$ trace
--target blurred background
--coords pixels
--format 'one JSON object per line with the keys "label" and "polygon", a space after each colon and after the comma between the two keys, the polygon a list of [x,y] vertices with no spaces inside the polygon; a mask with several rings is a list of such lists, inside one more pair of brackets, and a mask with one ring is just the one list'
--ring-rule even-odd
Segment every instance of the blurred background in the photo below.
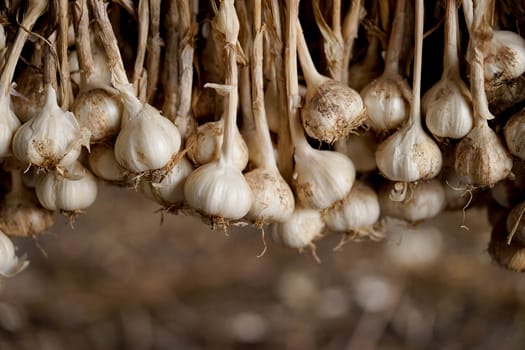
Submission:
{"label": "blurred background", "polygon": [[232,227],[228,233],[210,230],[196,218],[159,213],[157,206],[131,190],[100,186],[100,194],[94,206],[72,223],[61,215],[51,231],[36,238],[16,239],[20,255],[26,253],[31,262],[27,270],[12,279],[2,281],[0,289],[0,349],[259,349],[522,349],[525,342],[525,281],[521,275],[503,270],[492,262],[486,250],[490,234],[485,210],[474,208],[468,211],[464,220],[462,212],[447,212],[432,221],[414,226],[391,221],[387,223],[388,238],[381,242],[350,242],[335,250],[342,238],[338,235],[329,236],[317,243],[316,252],[322,262],[316,262],[311,251],[297,252],[274,244],[266,231],[267,252],[258,258],[264,247],[260,230]]}

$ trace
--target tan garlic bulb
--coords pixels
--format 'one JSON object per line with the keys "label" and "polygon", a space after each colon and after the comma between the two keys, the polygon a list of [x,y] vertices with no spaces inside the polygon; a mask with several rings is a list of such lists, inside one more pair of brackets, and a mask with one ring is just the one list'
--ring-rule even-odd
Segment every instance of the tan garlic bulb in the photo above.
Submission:
{"label": "tan garlic bulb", "polygon": [[46,90],[46,103],[40,114],[22,125],[17,131],[14,136],[12,145],[14,155],[21,161],[35,166],[40,168],[51,169],[58,167],[66,167],[74,163],[79,156],[82,146],[88,147],[90,134],[89,130],[80,126],[72,113],[67,111],[63,111],[57,104],[57,98],[55,89],[49,84]]}
{"label": "tan garlic bulb", "polygon": [[366,231],[370,227],[378,221],[380,214],[380,208],[377,194],[371,187],[360,181],[356,181],[353,186],[349,194],[345,197],[341,203],[323,212],[323,219],[326,224],[328,229],[338,232],[362,231]]}
{"label": "tan garlic bulb", "polygon": [[355,167],[357,172],[369,172],[374,170],[377,168],[375,154],[377,147],[377,142],[375,136],[371,133],[368,132],[358,135],[351,134],[344,138],[337,141],[334,146],[336,151],[346,155],[351,159]]}
{"label": "tan garlic bulb", "polygon": [[523,110],[513,115],[507,122],[504,128],[504,135],[507,146],[511,154],[521,159],[521,160],[525,160],[525,108]]}
{"label": "tan garlic bulb", "polygon": [[359,93],[344,84],[324,76],[318,73],[309,52],[301,27],[298,22],[297,49],[299,58],[307,84],[307,91],[301,114],[303,126],[308,135],[318,140],[330,143],[334,142],[341,138],[346,136],[362,124],[365,118],[365,113],[363,101]]}
{"label": "tan garlic bulb", "polygon": [[299,249],[307,247],[316,239],[322,236],[325,225],[322,219],[320,212],[316,210],[296,207],[292,215],[282,222],[272,224],[272,229],[278,237],[280,242],[284,245],[291,248]]}
{"label": "tan garlic bulb", "polygon": [[4,277],[12,277],[25,269],[29,265],[29,261],[27,261],[25,256],[20,258],[16,256],[16,250],[14,245],[10,238],[0,231],[0,275]]}
{"label": "tan garlic bulb", "polygon": [[122,108],[120,102],[117,97],[102,89],[94,89],[87,91],[81,92],[76,98],[71,108],[80,125],[90,130],[92,142],[101,141],[117,134],[120,128],[122,112]]}
{"label": "tan garlic bulb", "polygon": [[39,201],[43,207],[52,210],[59,210],[76,213],[81,212],[93,204],[97,196],[97,185],[95,177],[85,168],[79,162],[75,162],[65,170],[63,176],[55,170],[42,175],[36,185],[36,194]]}
{"label": "tan garlic bulb", "polygon": [[525,244],[519,240],[513,240],[509,243],[507,239],[508,237],[508,233],[506,229],[505,220],[502,220],[493,227],[489,244],[488,251],[494,261],[503,267],[510,270],[520,272],[525,271]]}
{"label": "tan garlic bulb", "polygon": [[101,179],[106,181],[118,183],[122,183],[126,182],[129,172],[117,162],[114,153],[114,148],[110,145],[102,143],[92,145],[88,158],[89,167],[94,174]]}
{"label": "tan garlic bulb", "polygon": [[434,179],[429,181],[421,181],[414,185],[412,185],[403,191],[407,191],[397,199],[395,194],[398,192],[398,184],[390,182],[383,186],[379,193],[379,201],[382,215],[393,217],[413,222],[419,222],[436,216],[443,210],[446,204],[445,199],[445,193],[442,185],[440,181]]}
{"label": "tan garlic bulb", "polygon": [[[208,163],[219,158],[222,143],[224,134],[224,123],[222,119],[214,122],[208,122],[199,126],[196,132],[192,134],[188,137],[187,145],[189,145],[188,156],[195,164],[199,165]],[[237,128],[236,127],[234,137],[235,135],[234,158],[234,163],[241,171],[245,168],[248,162],[248,158],[249,154],[247,145]]]}

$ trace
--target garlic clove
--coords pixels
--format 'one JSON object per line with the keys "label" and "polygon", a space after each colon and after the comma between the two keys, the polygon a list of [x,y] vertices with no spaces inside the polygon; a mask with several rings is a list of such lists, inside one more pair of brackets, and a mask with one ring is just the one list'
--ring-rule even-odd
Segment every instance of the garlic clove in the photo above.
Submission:
{"label": "garlic clove", "polygon": [[187,177],[191,174],[194,169],[191,163],[187,158],[183,157],[170,169],[160,182],[152,182],[144,177],[141,183],[141,192],[151,199],[162,205],[181,205],[184,200],[184,188]]}
{"label": "garlic clove", "polygon": [[120,102],[108,92],[101,89],[95,89],[78,94],[71,108],[73,113],[76,117],[80,125],[90,130],[91,134],[91,141],[100,141],[117,134],[120,128],[121,121],[122,109]]}
{"label": "garlic clove", "polygon": [[6,95],[0,94],[0,109],[1,113],[0,120],[0,158],[8,157],[11,153],[11,147],[13,136],[17,130],[21,125],[19,120],[11,108],[10,101],[10,96]]}
{"label": "garlic clove", "polygon": [[192,172],[188,177],[184,186],[184,196],[187,202],[192,208],[209,216],[223,218],[227,220],[237,220],[242,218],[247,214],[251,207],[253,200],[253,196],[250,188],[240,170],[234,166],[229,166],[224,164],[220,161],[214,161],[201,166]]}
{"label": "garlic clove", "polygon": [[129,172],[117,162],[114,153],[114,149],[112,146],[105,144],[97,144],[92,147],[88,157],[88,161],[91,171],[98,177],[106,181],[121,183],[126,181]]}
{"label": "garlic clove", "polygon": [[350,191],[355,179],[355,169],[351,160],[343,154],[337,152],[316,150],[309,146],[305,147],[297,147],[294,154],[295,166],[294,172],[292,176],[292,185],[299,201],[304,207],[315,209],[323,209],[328,208],[344,198]]}
{"label": "garlic clove", "polygon": [[14,245],[10,239],[4,233],[0,231],[0,275],[4,277],[12,277],[22,271],[28,266],[29,262],[25,258],[25,256],[21,258],[17,257],[16,254]]}
{"label": "garlic clove", "polygon": [[295,205],[294,195],[290,187],[282,177],[278,171],[264,168],[257,168],[245,174],[245,178],[254,196],[254,200],[250,209],[247,215],[247,219],[255,221],[260,223],[285,221],[293,212]]}
{"label": "garlic clove", "polygon": [[351,134],[344,138],[337,141],[334,146],[336,151],[346,155],[351,159],[355,167],[357,172],[369,172],[374,170],[377,168],[375,156],[375,152],[377,147],[376,139],[372,133],[366,133],[358,135]]}
{"label": "garlic clove", "polygon": [[341,203],[323,212],[323,218],[329,230],[339,232],[348,232],[354,230],[364,229],[371,226],[376,223],[380,215],[380,208],[377,194],[371,187],[360,181],[356,181],[353,186],[349,194],[345,197]]}
{"label": "garlic clove", "polygon": [[523,110],[513,115],[507,122],[504,128],[504,137],[508,148],[511,154],[525,161],[525,108]]}
{"label": "garlic clove", "polygon": [[439,180],[434,179],[429,181],[421,181],[414,185],[409,185],[406,195],[398,200],[393,200],[392,195],[393,191],[396,191],[396,183],[390,182],[383,186],[379,192],[379,201],[382,215],[393,217],[413,222],[417,222],[434,217],[440,213],[444,208],[446,204],[445,199],[445,193],[442,185]]}
{"label": "garlic clove", "polygon": [[[224,123],[222,119],[214,122],[209,122],[201,125],[197,128],[197,132],[189,136],[187,143],[189,145],[188,156],[195,164],[199,165],[208,163],[212,161],[218,160],[220,155],[224,132]],[[248,162],[249,154],[247,145],[237,128],[235,128],[234,138],[235,146],[233,152],[233,162],[241,171],[245,168]]]}
{"label": "garlic clove", "polygon": [[285,221],[273,224],[272,229],[280,239],[280,243],[290,248],[300,249],[309,246],[317,238],[321,237],[325,226],[319,211],[311,209],[296,207],[293,213]]}
{"label": "garlic clove", "polygon": [[407,124],[378,145],[376,152],[376,160],[378,168],[385,177],[392,181],[411,182],[435,177],[441,169],[443,161],[441,151],[434,141],[425,133],[419,124]]}
{"label": "garlic clove", "polygon": [[486,120],[477,124],[460,142],[456,147],[455,158],[455,168],[456,172],[461,179],[463,183],[475,186],[487,186],[492,185],[505,178],[510,174],[513,162],[509,153],[497,135],[488,125]]}

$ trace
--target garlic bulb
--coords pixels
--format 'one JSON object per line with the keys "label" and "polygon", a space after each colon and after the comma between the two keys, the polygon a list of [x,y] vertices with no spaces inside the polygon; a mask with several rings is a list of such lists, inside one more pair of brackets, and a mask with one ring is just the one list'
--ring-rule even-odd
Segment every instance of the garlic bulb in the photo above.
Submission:
{"label": "garlic bulb", "polygon": [[88,208],[95,201],[97,194],[97,185],[95,177],[79,163],[77,162],[72,164],[69,168],[65,169],[64,176],[55,171],[49,172],[41,176],[36,185],[36,194],[39,201],[43,207],[52,210],[61,210],[69,212],[80,212]]}
{"label": "garlic bulb", "polygon": [[53,87],[49,85],[46,92],[46,103],[40,114],[22,125],[14,135],[12,145],[14,155],[21,161],[41,168],[50,169],[57,167],[66,167],[75,162],[79,155],[82,146],[88,147],[90,134],[89,130],[80,126],[72,113],[63,111],[57,104],[56,93]]}
{"label": "garlic bulb", "polygon": [[484,59],[484,68],[485,80],[494,86],[499,85],[516,78],[522,75],[525,71],[525,40],[518,34],[510,31],[498,30],[494,30],[492,38],[490,42],[489,50]]}
{"label": "garlic bulb", "polygon": [[320,212],[312,209],[300,208],[296,208],[292,214],[285,221],[273,224],[272,229],[279,238],[282,244],[288,247],[298,249],[304,248],[310,245],[314,240],[322,235],[325,225],[321,217]]}
{"label": "garlic bulb", "polygon": [[25,257],[19,258],[16,255],[14,244],[12,242],[4,233],[0,231],[0,275],[4,277],[12,277],[17,274],[24,270],[29,264]]}
{"label": "garlic bulb", "polygon": [[525,108],[523,110],[513,115],[507,122],[504,128],[504,135],[507,146],[511,154],[521,159],[521,160],[525,160]]}
{"label": "garlic bulb", "polygon": [[71,108],[72,112],[76,117],[80,125],[90,130],[91,134],[91,141],[94,142],[103,140],[117,134],[120,128],[122,111],[121,113],[122,108],[118,100],[107,91],[100,89],[92,89],[94,90],[84,91],[77,96]]}
{"label": "garlic bulb", "polygon": [[167,172],[159,182],[152,182],[145,178],[142,179],[141,184],[141,191],[149,198],[163,205],[180,205],[184,200],[184,187],[186,179],[191,173],[193,171],[193,167],[191,163],[187,158],[183,157]]}
{"label": "garlic bulb", "polygon": [[369,172],[375,170],[377,166],[376,164],[375,153],[377,146],[376,139],[372,133],[363,133],[365,134],[356,135],[352,134],[343,139],[338,140],[334,145],[336,151],[344,154],[350,158],[358,172]]}
{"label": "garlic bulb", "polygon": [[505,227],[505,221],[503,220],[495,225],[492,230],[491,236],[488,248],[489,253],[493,259],[495,261],[503,267],[507,269],[520,272],[525,271],[525,244],[518,240],[513,240],[509,243],[507,240],[508,233]]}
{"label": "garlic bulb", "polygon": [[354,230],[364,230],[376,223],[379,218],[380,212],[378,197],[374,190],[369,186],[360,181],[356,181],[353,186],[351,191],[343,200],[340,204],[323,212],[323,218],[329,230],[339,232],[348,232]]}
{"label": "garlic bulb", "polygon": [[521,202],[512,208],[512,209],[508,214],[506,222],[506,229],[510,236],[510,238],[515,238],[523,244],[525,244],[525,202]]}
{"label": "garlic bulb", "polygon": [[91,171],[98,177],[106,181],[121,183],[126,181],[129,172],[116,161],[114,153],[114,148],[110,145],[101,143],[93,146],[92,147],[88,156],[88,160]]}
{"label": "garlic bulb", "polygon": [[11,108],[10,101],[10,95],[5,95],[0,92],[0,158],[5,158],[11,154],[11,145],[13,136],[16,131],[21,125],[19,120],[13,112]]}
{"label": "garlic bulb", "polygon": [[396,191],[396,183],[390,182],[384,186],[379,193],[379,201],[382,215],[393,217],[413,222],[417,222],[434,217],[440,213],[445,208],[445,193],[442,184],[437,180],[434,179],[429,181],[422,181],[408,188],[406,194],[398,200],[397,198],[393,198],[392,193]]}
{"label": "garlic bulb", "polygon": [[136,98],[123,92],[124,102],[124,112],[121,129],[115,141],[115,158],[119,164],[132,172],[137,173],[158,169],[165,167],[179,150],[181,145],[181,136],[176,126],[169,120],[161,115],[155,108],[148,104],[140,104]]}
{"label": "garlic bulb", "polygon": [[301,114],[303,126],[308,135],[318,140],[330,143],[332,143],[342,137],[346,136],[362,124],[365,118],[365,113],[363,101],[357,92],[344,84],[319,74],[315,67],[309,52],[300,24],[298,22],[297,48],[300,61],[307,84],[307,91],[303,108]]}
{"label": "garlic bulb", "polygon": [[[214,122],[208,122],[199,126],[196,132],[192,134],[188,137],[187,145],[189,145],[188,156],[195,164],[199,165],[208,163],[219,158],[222,143],[224,134],[224,123],[222,119]],[[236,127],[234,135],[234,140],[235,144],[234,149],[234,163],[241,171],[245,168],[248,162],[248,148],[243,138]]]}
{"label": "garlic bulb", "polygon": [[487,186],[492,185],[505,178],[510,174],[513,162],[509,153],[495,132],[490,128],[486,121],[479,121],[474,127],[461,141],[456,147],[455,160],[455,170],[465,184],[477,186]]}

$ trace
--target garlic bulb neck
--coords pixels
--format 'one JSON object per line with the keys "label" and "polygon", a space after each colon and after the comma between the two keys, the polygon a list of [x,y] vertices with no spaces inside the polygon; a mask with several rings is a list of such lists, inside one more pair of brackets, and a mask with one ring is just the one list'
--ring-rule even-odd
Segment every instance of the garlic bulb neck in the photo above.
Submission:
{"label": "garlic bulb neck", "polygon": [[391,74],[396,75],[399,71],[399,61],[401,53],[404,33],[405,20],[406,16],[406,0],[398,0],[396,4],[395,12],[386,54],[385,65],[385,74]]}
{"label": "garlic bulb neck", "polygon": [[452,74],[455,76],[459,76],[459,69],[458,46],[458,20],[457,11],[456,0],[447,0],[446,5],[445,37],[444,64],[444,73]]}

